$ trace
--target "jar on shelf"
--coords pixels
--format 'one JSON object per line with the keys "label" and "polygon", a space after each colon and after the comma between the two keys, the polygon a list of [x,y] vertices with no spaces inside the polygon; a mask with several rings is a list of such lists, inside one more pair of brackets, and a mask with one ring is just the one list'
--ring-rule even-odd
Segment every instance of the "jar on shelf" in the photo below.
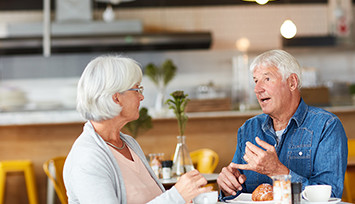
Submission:
{"label": "jar on shelf", "polygon": [[149,159],[150,165],[153,170],[155,174],[158,178],[161,178],[162,163],[161,163],[164,159],[164,153],[153,153],[149,154]]}

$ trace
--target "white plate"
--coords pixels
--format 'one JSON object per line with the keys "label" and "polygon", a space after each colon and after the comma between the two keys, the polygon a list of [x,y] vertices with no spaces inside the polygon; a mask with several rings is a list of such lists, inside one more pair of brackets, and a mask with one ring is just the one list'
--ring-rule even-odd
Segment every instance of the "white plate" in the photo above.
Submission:
{"label": "white plate", "polygon": [[333,204],[338,203],[342,200],[339,198],[331,198],[327,201],[329,202],[311,202],[306,200],[302,200],[302,203],[309,204]]}
{"label": "white plate", "polygon": [[250,193],[241,193],[241,194],[232,200],[229,200],[226,202],[231,203],[248,204],[271,204],[275,202],[271,201],[252,201],[252,194]]}

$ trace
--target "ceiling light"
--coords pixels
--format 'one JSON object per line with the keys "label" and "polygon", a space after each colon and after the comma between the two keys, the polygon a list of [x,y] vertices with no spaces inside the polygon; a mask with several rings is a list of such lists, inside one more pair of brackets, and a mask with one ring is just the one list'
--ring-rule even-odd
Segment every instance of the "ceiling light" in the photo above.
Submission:
{"label": "ceiling light", "polygon": [[242,37],[243,38],[239,38],[236,42],[236,47],[239,51],[243,52],[247,52],[250,46],[250,42],[248,38]]}
{"label": "ceiling light", "polygon": [[263,5],[269,2],[270,1],[274,1],[272,0],[242,0],[244,1],[255,2],[261,5]]}
{"label": "ceiling light", "polygon": [[136,1],[134,0],[96,0],[96,2],[100,2],[107,3],[107,6],[104,12],[103,13],[103,17],[104,21],[109,22],[114,21],[115,17],[115,14],[112,8],[112,6],[111,4],[117,5],[121,3],[133,1]]}
{"label": "ceiling light", "polygon": [[297,29],[296,25],[290,20],[288,19],[284,21],[280,28],[280,30],[281,34],[284,38],[289,39],[293,38],[296,34],[297,33]]}

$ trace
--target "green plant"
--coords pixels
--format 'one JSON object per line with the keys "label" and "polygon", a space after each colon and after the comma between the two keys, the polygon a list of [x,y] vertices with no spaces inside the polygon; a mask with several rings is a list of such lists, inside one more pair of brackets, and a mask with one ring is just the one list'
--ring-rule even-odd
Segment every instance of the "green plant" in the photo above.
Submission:
{"label": "green plant", "polygon": [[139,112],[139,117],[137,120],[129,122],[124,127],[125,131],[126,129],[135,139],[138,135],[138,133],[141,133],[146,131],[152,128],[153,126],[151,120],[152,122],[152,119],[150,115],[148,113],[148,109],[144,107],[142,107]]}
{"label": "green plant", "polygon": [[172,61],[173,60],[168,59],[159,67],[151,63],[148,64],[145,69],[145,73],[153,82],[155,84],[159,87],[161,85],[166,86],[174,77],[176,73],[177,68]]}
{"label": "green plant", "polygon": [[350,84],[349,87],[349,91],[351,95],[355,95],[355,84]]}
{"label": "green plant", "polygon": [[183,136],[188,118],[185,112],[185,109],[187,104],[189,100],[187,97],[188,96],[186,93],[185,95],[183,91],[176,91],[170,94],[173,98],[174,99],[169,99],[165,102],[169,105],[169,109],[172,109],[174,112],[178,122],[179,132],[181,136]]}

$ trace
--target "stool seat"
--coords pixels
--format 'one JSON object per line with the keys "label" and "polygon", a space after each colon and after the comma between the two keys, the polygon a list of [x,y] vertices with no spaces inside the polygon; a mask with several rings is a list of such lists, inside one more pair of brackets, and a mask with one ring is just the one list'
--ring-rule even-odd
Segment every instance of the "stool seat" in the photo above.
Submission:
{"label": "stool seat", "polygon": [[32,163],[30,160],[9,160],[7,161],[0,161],[0,203],[4,203],[6,176],[7,172],[24,172],[24,175],[26,183],[28,198],[30,204],[37,204],[38,202],[37,194],[37,190],[35,182],[35,176]]}

